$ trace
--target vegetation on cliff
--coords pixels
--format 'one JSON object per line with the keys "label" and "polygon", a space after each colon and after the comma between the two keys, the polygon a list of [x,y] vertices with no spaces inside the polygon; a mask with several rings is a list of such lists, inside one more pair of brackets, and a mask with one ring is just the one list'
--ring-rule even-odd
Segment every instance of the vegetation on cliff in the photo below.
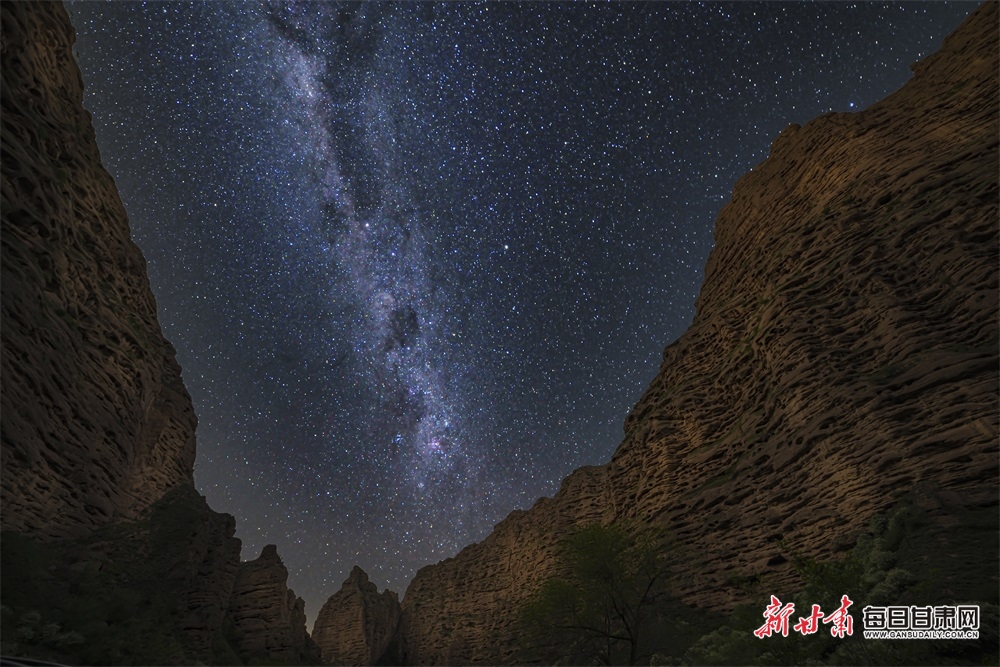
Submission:
{"label": "vegetation on cliff", "polygon": [[[841,560],[873,519],[911,493],[927,520],[921,538],[900,546],[897,565],[921,582],[938,581],[944,598],[995,604],[978,591],[997,590],[998,387],[997,60],[998,3],[984,3],[934,54],[913,67],[915,76],[897,92],[857,113],[832,113],[787,129],[774,141],[768,158],[739,180],[716,222],[714,244],[690,328],[665,350],[659,373],[625,421],[625,438],[607,465],[574,471],[554,496],[508,517],[482,542],[418,573],[403,599],[402,636],[408,658],[419,663],[509,663],[522,639],[510,610],[523,604],[556,569],[560,540],[580,524],[629,522],[665,527],[692,555],[673,566],[672,591],[685,604],[728,614],[741,604],[751,605],[757,627],[772,593],[786,603],[804,581],[794,555],[825,562]],[[992,519],[992,538],[956,539],[956,528],[980,515]],[[752,639],[753,650],[772,653],[792,639]],[[772,659],[737,651],[739,662]],[[975,569],[978,590],[961,584]],[[849,660],[835,651],[814,659]],[[936,604],[914,594],[913,605]],[[902,651],[905,644],[888,643],[887,651]]]}
{"label": "vegetation on cliff", "polygon": [[553,662],[563,660],[579,664],[636,664],[652,655],[648,649],[654,624],[668,596],[669,566],[659,545],[658,535],[648,531],[632,534],[622,524],[603,525],[594,523],[583,527],[562,539],[560,553],[563,575],[549,578],[521,613],[533,650]]}
{"label": "vegetation on cliff", "polygon": [[[979,545],[983,554],[998,547],[998,519],[987,507],[965,511],[945,533],[911,497],[905,499],[888,515],[878,515],[841,560],[818,561],[781,545],[802,581],[794,595],[772,587],[767,580],[739,582],[759,604],[739,606],[727,617],[684,605],[669,595],[671,575],[659,540],[651,539],[652,533],[630,532],[620,525],[591,524],[565,538],[560,546],[563,574],[547,580],[533,599],[523,607],[524,655],[549,664],[760,665],[875,665],[996,664],[1000,658],[1000,611],[996,580],[989,558],[966,562],[964,569],[947,568],[949,544]],[[980,608],[979,639],[864,639],[862,610],[868,606],[976,605]],[[772,594],[795,607],[789,626],[816,606],[829,613],[849,597],[854,632],[848,636],[834,636],[821,621],[810,635],[795,631],[758,638],[754,633],[767,623],[763,613]]]}

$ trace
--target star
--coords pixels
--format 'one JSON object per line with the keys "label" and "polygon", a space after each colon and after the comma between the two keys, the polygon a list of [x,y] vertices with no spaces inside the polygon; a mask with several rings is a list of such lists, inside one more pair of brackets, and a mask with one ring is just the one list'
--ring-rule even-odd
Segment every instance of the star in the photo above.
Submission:
{"label": "star", "polygon": [[621,439],[622,419],[657,372],[663,349],[688,327],[712,242],[714,219],[737,179],[765,158],[779,131],[825,112],[863,109],[907,81],[910,64],[933,50],[972,8],[966,4],[743,4],[411,3],[338,6],[328,3],[71,3],[78,55],[103,159],[122,193],[135,239],[145,254],[165,336],[173,343],[199,418],[197,484],[215,510],[235,514],[245,556],[275,543],[311,618],[356,563],[378,584],[402,593],[417,569],[483,539],[505,515],[557,490],[560,480],[578,466],[607,462]]}

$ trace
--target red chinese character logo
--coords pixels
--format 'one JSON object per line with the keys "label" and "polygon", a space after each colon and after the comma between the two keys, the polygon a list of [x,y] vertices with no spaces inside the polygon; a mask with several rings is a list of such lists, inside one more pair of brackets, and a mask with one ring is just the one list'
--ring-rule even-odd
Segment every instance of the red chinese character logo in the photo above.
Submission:
{"label": "red chinese character logo", "polygon": [[794,611],[794,603],[789,603],[783,606],[780,600],[772,594],[771,599],[771,603],[762,615],[767,619],[764,625],[754,631],[754,635],[760,638],[768,637],[775,633],[780,632],[782,636],[787,637],[789,629],[788,624],[788,618]]}
{"label": "red chinese character logo", "polygon": [[819,630],[820,621],[825,617],[821,610],[820,605],[812,604],[812,614],[808,617],[800,617],[793,629],[803,635],[815,634]]}
{"label": "red chinese character logo", "polygon": [[832,637],[845,637],[853,634],[853,619],[847,610],[853,603],[847,595],[843,595],[841,601],[841,606],[834,612],[823,619],[823,623],[832,623],[831,632]]}

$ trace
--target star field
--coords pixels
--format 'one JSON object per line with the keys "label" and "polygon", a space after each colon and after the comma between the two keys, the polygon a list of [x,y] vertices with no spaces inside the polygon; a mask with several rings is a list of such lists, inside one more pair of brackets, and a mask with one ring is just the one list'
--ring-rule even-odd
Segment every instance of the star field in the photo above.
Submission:
{"label": "star field", "polygon": [[379,584],[402,593],[415,571],[484,538],[506,514],[554,491],[572,468],[607,461],[620,440],[623,418],[657,371],[662,349],[688,327],[712,242],[713,222],[739,177],[766,157],[771,142],[785,126],[831,111],[861,110],[909,79],[908,65],[932,52],[976,5],[967,3],[850,4],[846,3],[426,4],[72,2],[69,6],[78,34],[76,49],[105,165],[116,179],[148,267],[165,335],[174,345],[199,418],[196,484],[215,510],[235,514],[245,559],[255,558],[266,543],[276,544],[311,619],[357,563]]}

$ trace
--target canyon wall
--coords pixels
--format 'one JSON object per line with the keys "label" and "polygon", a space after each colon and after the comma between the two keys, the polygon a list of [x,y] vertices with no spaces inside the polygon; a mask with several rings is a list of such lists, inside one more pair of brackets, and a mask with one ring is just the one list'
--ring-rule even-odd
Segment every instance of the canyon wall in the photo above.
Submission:
{"label": "canyon wall", "polygon": [[83,107],[83,82],[71,50],[76,36],[63,5],[57,2],[3,2],[0,44],[2,119],[2,206],[0,304],[2,321],[0,455],[2,462],[0,516],[3,531],[3,652],[74,663],[179,664],[201,661],[239,664],[242,659],[316,664],[320,654],[306,632],[303,602],[286,587],[287,573],[272,545],[257,560],[242,564],[233,516],[213,512],[193,486],[196,417],[171,345],[162,336],[143,256],[131,239],[128,218],[113,180],[102,165],[89,113]]}
{"label": "canyon wall", "polygon": [[196,419],[172,346],[162,336],[142,254],[131,239],[127,216],[113,180],[102,166],[89,113],[83,109],[83,83],[71,49],[75,34],[61,3],[4,3],[2,18],[2,155],[0,161],[2,180],[2,266],[0,270],[0,315],[3,323],[0,451],[2,455],[1,527],[48,538],[79,536],[117,520],[137,517],[171,489],[192,484]]}
{"label": "canyon wall", "polygon": [[[998,500],[998,265],[998,4],[982,5],[934,54],[914,67],[914,76],[902,89],[859,113],[829,113],[801,127],[792,124],[773,143],[769,158],[741,179],[716,222],[715,241],[691,328],[665,351],[660,371],[625,421],[625,438],[608,464],[574,471],[552,499],[540,499],[530,510],[511,513],[483,542],[467,547],[455,557],[420,570],[404,597],[398,640],[409,664],[504,664],[523,659],[515,623],[518,611],[555,567],[556,544],[577,525],[600,521],[662,528],[676,537],[682,557],[675,571],[676,593],[689,605],[725,612],[746,599],[746,589],[734,582],[766,580],[773,591],[797,590],[791,553],[828,560],[849,548],[871,518],[908,494],[935,520],[947,525],[967,507],[995,511]],[[944,577],[963,566],[963,544],[951,544],[954,561],[940,564]]]}
{"label": "canyon wall", "polygon": [[[821,559],[848,549],[873,515],[910,493],[931,516],[947,524],[968,507],[993,508],[998,503],[998,166],[997,3],[987,3],[966,22],[899,92],[857,114],[830,114],[780,134],[767,160],[740,180],[716,224],[716,241],[691,328],[665,351],[661,370],[626,421],[624,439],[609,464],[574,471],[555,496],[508,516],[489,537],[448,560],[421,570],[407,591],[391,647],[398,609],[355,572],[317,620],[316,633],[328,661],[373,662],[385,649],[412,663],[506,663],[523,658],[515,624],[519,609],[555,567],[558,541],[576,526],[597,521],[664,528],[680,543],[676,590],[687,604],[726,611],[747,596],[734,582],[766,579],[776,590],[797,585],[788,549]],[[21,652],[97,662],[315,660],[318,650],[307,635],[301,601],[286,587],[287,571],[271,546],[257,560],[241,564],[233,517],[213,512],[192,486],[196,420],[171,346],[161,335],[141,253],[131,241],[127,217],[112,179],[102,167],[72,52],[73,30],[60,3],[0,4],[2,155],[0,422],[0,522],[4,531],[3,595],[10,614],[31,610],[67,632],[20,645]],[[4,644],[30,626],[4,612]]]}

